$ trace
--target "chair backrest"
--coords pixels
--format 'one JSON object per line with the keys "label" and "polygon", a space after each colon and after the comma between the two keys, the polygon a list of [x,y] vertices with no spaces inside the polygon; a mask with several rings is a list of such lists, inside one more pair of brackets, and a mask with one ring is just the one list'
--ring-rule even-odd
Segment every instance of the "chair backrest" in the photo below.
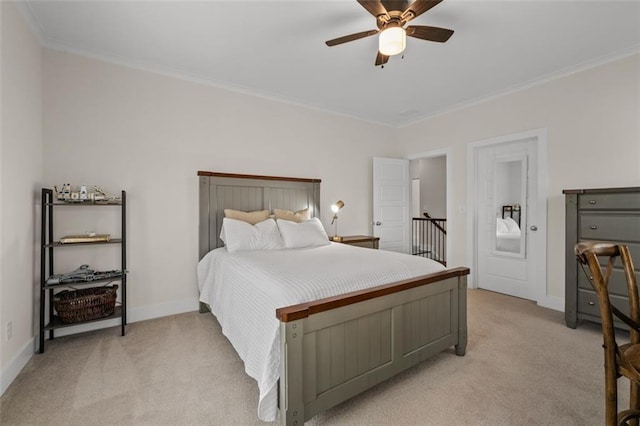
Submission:
{"label": "chair backrest", "polygon": [[[617,368],[618,363],[622,368],[631,368],[630,374],[640,379],[640,375],[624,358],[619,352],[614,329],[614,315],[627,324],[630,329],[630,340],[632,344],[640,343],[640,313],[638,292],[636,278],[632,258],[626,245],[611,243],[586,241],[577,244],[574,249],[579,262],[588,267],[590,275],[589,279],[598,296],[602,325],[605,354],[605,367]],[[611,303],[608,288],[615,262],[618,257],[620,257],[626,280],[629,305],[629,316],[627,316]],[[604,272],[600,260],[608,257]]]}

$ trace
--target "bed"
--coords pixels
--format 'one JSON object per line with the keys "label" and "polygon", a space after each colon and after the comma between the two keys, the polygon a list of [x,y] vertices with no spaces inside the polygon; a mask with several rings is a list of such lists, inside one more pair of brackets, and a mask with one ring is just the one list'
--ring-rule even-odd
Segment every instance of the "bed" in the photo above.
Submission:
{"label": "bed", "polygon": [[496,219],[496,249],[499,251],[503,251],[516,253],[520,253],[521,237],[521,231],[519,225],[512,218],[508,217],[503,219],[499,218]]}
{"label": "bed", "polygon": [[[199,172],[199,262],[198,266],[201,312],[211,311],[219,321],[223,331],[245,363],[245,372],[257,380],[260,393],[258,415],[261,420],[272,421],[278,418],[281,424],[301,424],[317,414],[346,400],[447,348],[454,347],[457,355],[465,355],[467,336],[466,313],[466,278],[469,268],[446,268],[427,259],[333,243],[306,249],[249,251],[229,253],[219,238],[225,209],[249,211],[280,208],[295,211],[307,208],[312,216],[319,216],[320,180]],[[318,287],[312,299],[306,289]]]}

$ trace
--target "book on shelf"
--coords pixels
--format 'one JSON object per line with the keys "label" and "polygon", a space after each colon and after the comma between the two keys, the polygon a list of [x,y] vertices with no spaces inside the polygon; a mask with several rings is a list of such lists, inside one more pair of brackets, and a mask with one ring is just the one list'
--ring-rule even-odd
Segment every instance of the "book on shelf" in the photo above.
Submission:
{"label": "book on shelf", "polygon": [[71,235],[65,236],[59,240],[61,244],[83,243],[98,242],[110,242],[110,234],[80,234],[78,235]]}

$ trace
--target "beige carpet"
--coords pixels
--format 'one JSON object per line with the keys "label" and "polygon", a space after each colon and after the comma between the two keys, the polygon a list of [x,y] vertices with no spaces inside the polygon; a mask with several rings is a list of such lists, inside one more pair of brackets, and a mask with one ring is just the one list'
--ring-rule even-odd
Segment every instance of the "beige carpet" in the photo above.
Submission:
{"label": "beige carpet", "polygon": [[[518,425],[602,425],[604,415],[604,391],[602,341],[599,326],[585,322],[575,330],[565,327],[562,313],[538,307],[534,303],[481,290],[470,290],[468,308],[469,343],[466,356],[458,357],[450,350],[312,419],[310,424]],[[0,400],[0,424],[100,425],[105,424],[240,425],[263,424],[256,419],[258,387],[244,372],[242,364],[212,315],[193,312],[129,325],[125,337],[119,336],[119,327],[56,339],[47,343],[45,355],[35,355]],[[627,381],[619,380],[623,392],[621,406],[628,401]]]}

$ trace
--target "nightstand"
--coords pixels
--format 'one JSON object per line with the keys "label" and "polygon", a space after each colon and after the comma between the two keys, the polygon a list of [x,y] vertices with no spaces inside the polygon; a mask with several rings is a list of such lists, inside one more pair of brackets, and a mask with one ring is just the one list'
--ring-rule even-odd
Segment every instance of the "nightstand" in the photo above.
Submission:
{"label": "nightstand", "polygon": [[352,236],[342,236],[337,240],[330,236],[330,240],[336,242],[362,247],[370,248],[374,249],[378,249],[379,243],[379,237],[372,236],[358,235]]}

